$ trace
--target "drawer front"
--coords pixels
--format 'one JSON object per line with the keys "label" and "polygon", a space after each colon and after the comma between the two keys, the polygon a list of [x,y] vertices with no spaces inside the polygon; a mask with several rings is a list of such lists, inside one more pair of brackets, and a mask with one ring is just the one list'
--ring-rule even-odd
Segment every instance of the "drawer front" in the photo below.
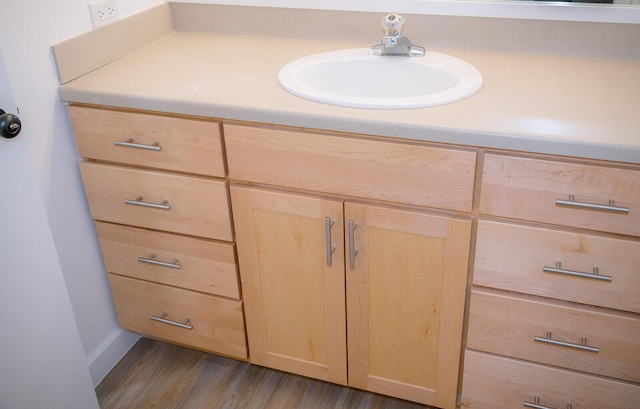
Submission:
{"label": "drawer front", "polygon": [[[199,177],[193,177],[149,170],[136,169],[113,165],[108,165],[90,162],[81,162],[80,168],[86,194],[92,215],[94,219],[210,238],[232,241],[232,234],[226,182]],[[136,202],[139,197],[143,198]]]}
{"label": "drawer front", "polygon": [[[478,285],[531,294],[640,313],[640,241],[618,239],[544,229],[479,220],[473,283]],[[565,274],[573,271],[588,274],[584,277]],[[556,267],[556,262],[560,262],[560,272],[552,272]],[[611,277],[611,282],[597,279]],[[594,267],[598,269],[598,275],[594,275]]]}
{"label": "drawer front", "polygon": [[225,164],[223,158],[223,146],[219,123],[212,121],[97,108],[91,107],[71,105],[69,111],[79,153],[82,157],[100,160],[221,177],[225,176]]}
{"label": "drawer front", "polygon": [[[467,347],[483,351],[616,378],[640,383],[640,318],[631,314],[618,314],[603,309],[580,307],[566,303],[542,302],[536,299],[476,290],[472,290]],[[589,348],[584,348],[583,339]]]}
{"label": "drawer front", "polygon": [[[491,215],[549,223],[630,235],[640,236],[640,170],[636,171],[603,167],[492,155],[487,155],[485,159],[480,206],[481,213]],[[610,199],[615,209],[605,210],[594,210],[592,204],[609,206]],[[566,205],[555,204],[557,200],[570,202],[570,194],[574,200]],[[622,211],[626,207],[629,213],[622,213],[614,210]]]}
{"label": "drawer front", "polygon": [[511,409],[524,407],[524,402],[534,403],[535,397],[539,396],[539,405],[557,409],[564,409],[571,403],[573,409],[636,409],[640,400],[640,386],[608,379],[511,359],[467,350],[465,358],[461,408],[470,409]]}
{"label": "drawer front", "polygon": [[229,125],[224,124],[224,130],[230,178],[234,179],[400,203],[470,212],[472,206],[476,153],[472,152],[443,149],[408,144],[271,129]]}
{"label": "drawer front", "polygon": [[242,301],[227,299],[116,275],[108,274],[119,323],[122,327],[129,330],[186,346],[239,358],[246,359],[247,353],[242,306]]}
{"label": "drawer front", "polygon": [[219,242],[172,234],[101,222],[95,222],[105,265],[108,272],[193,290],[233,298],[240,298],[235,255],[235,245],[231,243]]}

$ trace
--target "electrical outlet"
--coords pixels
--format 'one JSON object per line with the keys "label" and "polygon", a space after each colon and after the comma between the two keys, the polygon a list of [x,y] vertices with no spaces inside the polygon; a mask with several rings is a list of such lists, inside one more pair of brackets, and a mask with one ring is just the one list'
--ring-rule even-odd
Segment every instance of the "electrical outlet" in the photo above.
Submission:
{"label": "electrical outlet", "polygon": [[118,20],[119,16],[116,0],[105,0],[93,3],[90,3],[89,6],[93,27],[96,28],[101,26],[112,22]]}

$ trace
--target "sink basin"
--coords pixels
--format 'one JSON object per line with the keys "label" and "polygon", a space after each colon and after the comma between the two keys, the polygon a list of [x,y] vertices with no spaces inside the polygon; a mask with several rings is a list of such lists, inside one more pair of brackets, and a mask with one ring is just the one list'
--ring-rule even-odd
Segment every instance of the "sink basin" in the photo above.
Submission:
{"label": "sink basin", "polygon": [[311,100],[328,104],[360,108],[383,109],[402,109],[426,107],[450,103],[464,99],[477,92],[482,87],[482,74],[469,64],[457,58],[444,54],[429,51],[422,57],[370,56],[368,48],[342,50],[311,55],[291,62],[280,70],[278,78],[282,87],[293,94]]}

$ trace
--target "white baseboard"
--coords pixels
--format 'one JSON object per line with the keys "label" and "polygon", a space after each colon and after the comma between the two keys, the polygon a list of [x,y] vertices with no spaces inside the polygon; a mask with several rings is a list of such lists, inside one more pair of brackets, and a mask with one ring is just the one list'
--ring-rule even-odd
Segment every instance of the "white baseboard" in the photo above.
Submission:
{"label": "white baseboard", "polygon": [[95,388],[104,378],[140,338],[140,335],[118,328],[92,355],[87,358],[87,362],[92,380]]}

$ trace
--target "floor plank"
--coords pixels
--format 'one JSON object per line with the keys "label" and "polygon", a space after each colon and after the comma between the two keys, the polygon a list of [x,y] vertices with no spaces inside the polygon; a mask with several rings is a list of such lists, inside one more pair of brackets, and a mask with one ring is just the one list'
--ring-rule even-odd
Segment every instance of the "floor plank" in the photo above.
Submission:
{"label": "floor plank", "polygon": [[96,388],[96,392],[101,409],[269,409],[287,409],[291,408],[318,409],[430,409],[426,406],[282,372],[145,338],[141,338]]}

